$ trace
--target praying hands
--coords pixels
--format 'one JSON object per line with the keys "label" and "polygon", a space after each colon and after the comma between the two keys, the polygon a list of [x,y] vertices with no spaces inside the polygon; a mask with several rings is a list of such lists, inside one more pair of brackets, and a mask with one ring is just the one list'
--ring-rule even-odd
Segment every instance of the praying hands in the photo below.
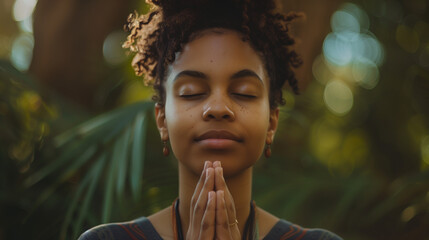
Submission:
{"label": "praying hands", "polygon": [[186,238],[187,240],[202,239],[224,239],[237,240],[241,239],[237,221],[234,201],[229,191],[223,176],[223,169],[219,160],[213,163],[206,161],[201,175],[191,200],[190,215],[190,224],[188,229]]}

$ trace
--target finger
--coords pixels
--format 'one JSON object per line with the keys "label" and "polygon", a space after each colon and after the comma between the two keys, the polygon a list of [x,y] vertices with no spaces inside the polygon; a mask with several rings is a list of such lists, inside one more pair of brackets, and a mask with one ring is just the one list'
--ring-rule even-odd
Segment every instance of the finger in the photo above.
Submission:
{"label": "finger", "polygon": [[220,190],[216,192],[216,228],[215,226],[216,232],[216,239],[231,239],[232,237],[229,227],[227,212],[227,210],[225,204],[224,195],[224,191]]}
{"label": "finger", "polygon": [[201,223],[199,238],[200,239],[214,239],[215,229],[215,219],[216,199],[215,192],[211,190],[208,194],[208,202]]}
{"label": "finger", "polygon": [[220,167],[221,167],[221,162],[220,161],[216,161],[214,162],[213,163],[213,168]]}
{"label": "finger", "polygon": [[[193,229],[192,230],[194,220],[193,215],[195,206],[197,203],[201,193],[201,189],[203,188],[206,178],[207,173],[206,169],[212,166],[212,163],[209,161],[205,161],[203,170],[201,173],[200,179],[198,181],[197,186],[196,186],[193,194],[191,200],[191,205],[189,209],[190,213],[189,212],[190,220],[189,224],[188,233],[192,233],[194,232]],[[201,218],[196,221],[200,222]]]}
{"label": "finger", "polygon": [[[234,223],[236,219],[236,214],[235,203],[223,176],[223,168],[218,166],[215,170],[216,174],[215,175],[215,185],[216,191],[220,190],[224,192],[224,195],[225,207],[227,211],[228,221],[230,223]],[[237,239],[240,235],[240,230],[239,232],[238,224],[234,224],[236,225],[230,228],[230,229],[232,233],[233,239]]]}
{"label": "finger", "polygon": [[236,216],[235,215],[235,206],[234,201],[223,176],[223,168],[218,166],[215,170],[215,189],[224,191],[225,200],[228,213],[229,217],[232,217],[228,220],[233,220],[236,218],[232,219],[231,218]]}
{"label": "finger", "polygon": [[192,216],[191,214],[193,226],[195,229],[199,229],[201,224],[201,220],[205,212],[208,200],[208,195],[210,191],[213,191],[214,187],[214,169],[212,168],[207,168],[206,171],[206,178],[197,201],[193,209],[193,210]]}
{"label": "finger", "polygon": [[[212,163],[209,161],[205,161],[204,167],[202,172],[200,176],[200,178],[196,186],[191,202],[191,206],[195,205],[196,201],[197,201],[201,190],[204,184],[206,176],[206,172],[207,168],[212,167]],[[192,201],[193,200],[195,201],[192,202]],[[195,195],[195,200],[194,198]]]}

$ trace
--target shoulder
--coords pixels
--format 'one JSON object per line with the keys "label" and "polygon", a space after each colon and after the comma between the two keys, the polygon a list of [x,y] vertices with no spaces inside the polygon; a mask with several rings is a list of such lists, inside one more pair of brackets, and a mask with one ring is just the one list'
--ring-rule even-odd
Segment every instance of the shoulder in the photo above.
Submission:
{"label": "shoulder", "polygon": [[298,225],[289,222],[281,218],[271,230],[268,235],[263,240],[279,239],[290,240],[299,240],[297,239],[304,240],[343,240],[339,236],[327,230],[316,228],[314,229],[304,228]]}
{"label": "shoulder", "polygon": [[130,239],[137,240],[153,239],[158,240],[162,239],[157,233],[150,222],[146,217],[142,217],[128,222],[115,223],[103,224],[92,228],[83,233],[79,238],[79,240],[118,240],[116,239],[126,240]]}
{"label": "shoulder", "polygon": [[172,210],[171,206],[170,206],[148,217],[154,228],[159,234],[163,239],[174,239],[173,227],[172,222]]}

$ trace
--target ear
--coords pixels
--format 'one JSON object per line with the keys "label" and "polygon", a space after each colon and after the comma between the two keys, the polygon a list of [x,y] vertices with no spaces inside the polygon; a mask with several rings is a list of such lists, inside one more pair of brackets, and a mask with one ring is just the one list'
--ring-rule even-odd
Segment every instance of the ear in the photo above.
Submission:
{"label": "ear", "polygon": [[267,137],[266,142],[267,144],[271,144],[273,141],[278,124],[279,114],[279,108],[274,108],[276,109],[270,109],[269,126],[267,132]]}
{"label": "ear", "polygon": [[157,103],[156,105],[155,103],[155,114],[156,124],[161,137],[162,142],[163,141],[167,141],[169,139],[167,127],[167,124],[165,116],[165,108],[164,106]]}

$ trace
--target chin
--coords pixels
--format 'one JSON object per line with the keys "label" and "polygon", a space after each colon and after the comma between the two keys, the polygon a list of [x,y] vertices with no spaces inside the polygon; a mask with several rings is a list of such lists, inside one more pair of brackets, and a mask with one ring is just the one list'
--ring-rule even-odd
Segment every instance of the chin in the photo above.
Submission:
{"label": "chin", "polygon": [[253,166],[254,165],[250,165],[244,168],[224,168],[224,178],[227,180],[233,178],[234,178],[241,175],[252,168]]}
{"label": "chin", "polygon": [[258,154],[254,152],[253,153],[240,150],[233,151],[229,150],[221,151],[223,150],[203,150],[199,149],[197,151],[179,152],[177,151],[178,155],[175,154],[181,165],[196,176],[200,176],[204,167],[204,162],[209,161],[213,163],[216,161],[220,161],[223,168],[224,176],[226,178],[230,178],[235,177],[246,171],[250,168],[256,163],[259,158],[255,158],[255,156],[260,156],[261,153]]}

